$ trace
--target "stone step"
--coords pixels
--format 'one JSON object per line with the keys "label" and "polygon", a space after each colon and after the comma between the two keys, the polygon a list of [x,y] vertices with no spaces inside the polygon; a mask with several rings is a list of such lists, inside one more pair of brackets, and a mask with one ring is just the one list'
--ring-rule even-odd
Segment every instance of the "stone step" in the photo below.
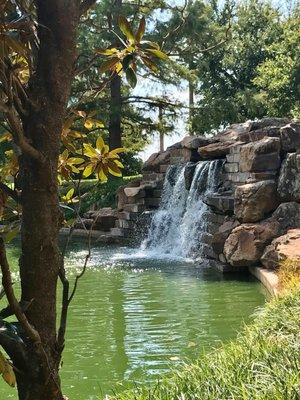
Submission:
{"label": "stone step", "polygon": [[160,198],[156,198],[152,197],[154,198],[146,198],[145,201],[145,205],[148,207],[158,208],[160,204]]}
{"label": "stone step", "polygon": [[127,228],[131,229],[134,228],[136,224],[135,223],[134,221],[130,221],[122,219],[120,219],[116,221],[116,223],[115,227],[118,228],[122,228],[129,229]]}
{"label": "stone step", "polygon": [[221,213],[222,214],[232,214],[234,209],[234,197],[232,196],[221,195],[215,194],[211,194],[206,196],[203,200],[205,204],[209,205],[214,210]]}
{"label": "stone step", "polygon": [[123,237],[124,235],[124,230],[122,228],[114,227],[116,228],[111,228],[110,233],[112,236],[116,236]]}
{"label": "stone step", "polygon": [[128,212],[137,213],[141,212],[145,210],[145,206],[140,204],[126,204],[123,206],[123,210]]}

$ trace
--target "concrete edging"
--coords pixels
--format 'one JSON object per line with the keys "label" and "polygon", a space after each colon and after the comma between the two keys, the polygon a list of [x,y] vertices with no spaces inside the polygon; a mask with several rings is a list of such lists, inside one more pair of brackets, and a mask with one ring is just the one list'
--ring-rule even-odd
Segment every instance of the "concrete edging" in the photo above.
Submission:
{"label": "concrete edging", "polygon": [[253,275],[262,283],[272,296],[277,296],[279,293],[279,280],[277,274],[273,271],[260,267],[249,267],[249,272]]}

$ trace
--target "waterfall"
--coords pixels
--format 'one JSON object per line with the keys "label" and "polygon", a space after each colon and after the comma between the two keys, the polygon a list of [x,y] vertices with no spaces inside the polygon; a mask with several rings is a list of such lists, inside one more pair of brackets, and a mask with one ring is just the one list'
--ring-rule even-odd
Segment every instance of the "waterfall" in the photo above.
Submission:
{"label": "waterfall", "polygon": [[220,171],[223,165],[223,160],[216,160],[212,161],[202,161],[197,164],[194,174],[192,183],[189,192],[185,187],[184,171],[185,167],[181,165],[176,165],[170,166],[166,174],[160,207],[155,213],[152,219],[147,238],[142,245],[143,248],[152,252],[159,256],[184,257],[201,257],[201,236],[207,231],[207,223],[208,207],[202,200],[208,193],[217,191],[220,179]]}

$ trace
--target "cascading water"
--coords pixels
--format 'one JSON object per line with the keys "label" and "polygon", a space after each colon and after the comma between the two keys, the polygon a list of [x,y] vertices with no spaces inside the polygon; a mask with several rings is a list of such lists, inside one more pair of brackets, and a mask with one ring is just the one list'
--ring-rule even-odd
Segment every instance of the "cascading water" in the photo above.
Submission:
{"label": "cascading water", "polygon": [[184,166],[176,165],[169,167],[165,179],[161,203],[159,208],[155,213],[152,219],[147,239],[143,243],[142,247],[154,253],[158,256],[185,257],[201,257],[202,250],[201,237],[206,232],[208,221],[207,223],[208,206],[202,201],[207,194],[218,190],[220,171],[223,165],[223,160],[215,160],[213,161],[203,161],[198,163],[195,170],[192,183],[189,191],[185,189]]}

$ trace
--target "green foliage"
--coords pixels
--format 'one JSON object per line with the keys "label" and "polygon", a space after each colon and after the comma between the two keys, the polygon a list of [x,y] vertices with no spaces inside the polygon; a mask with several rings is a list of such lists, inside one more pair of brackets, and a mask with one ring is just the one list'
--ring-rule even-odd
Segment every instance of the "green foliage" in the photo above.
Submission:
{"label": "green foliage", "polygon": [[299,288],[279,299],[274,299],[261,311],[257,315],[256,322],[245,330],[236,340],[225,346],[201,357],[197,363],[185,366],[174,373],[172,377],[160,381],[153,388],[143,387],[137,387],[131,391],[122,393],[109,399],[126,400],[184,400],[227,400],[231,399],[258,400],[298,400],[300,395],[300,367],[299,363],[300,355],[300,292]]}
{"label": "green foliage", "polygon": [[[259,91],[252,81],[256,75],[256,68],[271,56],[269,46],[278,40],[283,30],[279,13],[268,2],[259,0],[244,0],[235,8],[228,39],[224,45],[216,48],[212,51],[204,53],[201,61],[197,67],[197,74],[199,81],[197,88],[199,100],[195,118],[193,122],[197,131],[204,132],[232,122],[239,122],[249,118],[258,118],[265,115],[266,111],[257,100]],[[222,26],[224,19],[222,15],[216,15],[216,23]]]}
{"label": "green foliage", "polygon": [[275,43],[271,44],[268,49],[271,56],[257,67],[257,74],[253,80],[253,82],[260,90],[258,99],[266,111],[268,115],[275,116],[287,116],[300,117],[300,31],[299,27],[300,23],[300,6],[282,25],[283,28],[282,33]]}

